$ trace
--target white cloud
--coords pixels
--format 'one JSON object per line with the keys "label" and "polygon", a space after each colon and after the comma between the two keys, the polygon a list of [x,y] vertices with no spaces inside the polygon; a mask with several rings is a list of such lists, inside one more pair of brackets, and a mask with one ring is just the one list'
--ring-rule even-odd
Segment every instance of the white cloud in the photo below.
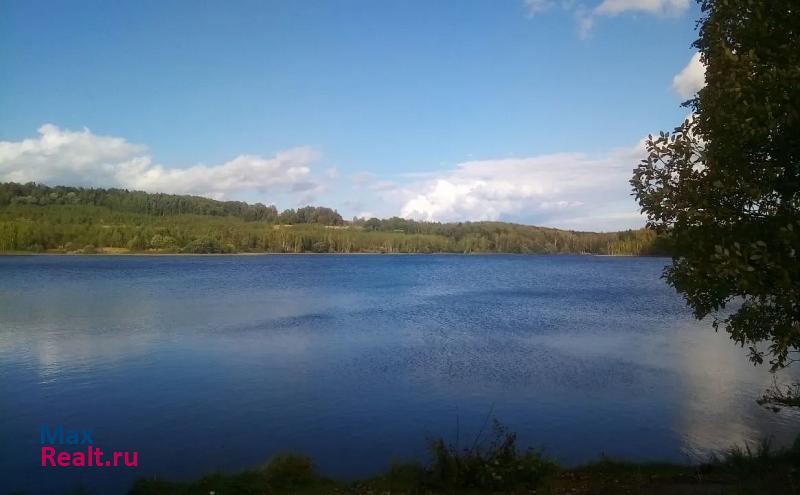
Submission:
{"label": "white cloud", "polygon": [[550,9],[554,4],[554,0],[524,0],[524,5],[530,15],[535,15]]}
{"label": "white cloud", "polygon": [[636,147],[593,156],[582,153],[561,153],[522,158],[471,161],[459,164],[456,168],[443,172],[439,176],[406,189],[407,197],[401,211],[402,216],[415,219],[440,221],[493,220],[513,218],[525,218],[536,224],[591,230],[608,230],[642,226],[644,222],[638,214],[635,202],[631,199],[628,182],[632,169],[643,154],[643,143],[639,143]]}
{"label": "white cloud", "polygon": [[132,144],[120,138],[93,135],[88,129],[78,132],[64,131],[51,124],[45,124],[38,129],[39,137],[15,142],[0,141],[0,176],[3,180],[21,182],[56,179],[72,182],[82,181],[101,182],[114,175],[114,166],[135,167],[144,160],[148,160],[144,146]]}
{"label": "white cloud", "polygon": [[219,165],[198,164],[187,168],[171,168],[154,162],[146,147],[128,142],[123,138],[97,135],[88,130],[72,131],[45,124],[36,137],[19,141],[0,141],[0,181],[8,181],[105,187],[121,187],[151,191],[197,194],[217,198],[241,197],[252,191],[269,191],[273,201],[277,196],[290,203],[307,204],[325,194],[325,204],[332,207],[343,206],[361,216],[391,216],[400,212],[402,216],[428,220],[447,221],[501,219],[541,225],[586,230],[613,230],[640,226],[644,223],[630,194],[628,183],[632,169],[644,153],[643,145],[596,154],[562,153],[525,157],[465,161],[447,170],[395,174],[387,178],[368,172],[355,173],[339,190],[329,190],[339,172],[329,168],[314,175],[311,165],[321,157],[314,149],[301,147],[281,152],[272,157],[241,155]]}
{"label": "white cloud", "polygon": [[705,84],[705,74],[706,68],[700,58],[700,53],[695,53],[692,57],[687,65],[673,78],[672,87],[675,92],[680,96],[687,99],[693,97]]}
{"label": "white cloud", "polygon": [[689,0],[605,0],[593,10],[598,15],[608,15],[613,16],[625,12],[640,12],[661,15],[674,15],[684,12],[689,6]]}
{"label": "white cloud", "polygon": [[598,17],[607,16],[615,16],[625,13],[641,13],[662,16],[676,16],[686,11],[689,7],[689,0],[603,0],[598,4],[580,0],[523,0],[523,4],[529,16],[534,16],[550,10],[558,4],[563,11],[572,13],[576,21],[578,34],[582,38],[588,37]]}
{"label": "white cloud", "polygon": [[310,164],[319,159],[321,155],[312,148],[300,147],[280,152],[270,158],[254,155],[240,155],[227,162],[217,165],[198,164],[187,168],[169,168],[154,162],[146,147],[130,143],[122,138],[96,135],[87,129],[73,132],[47,123],[38,129],[39,137],[17,141],[0,141],[0,180],[20,182],[36,181],[50,184],[104,187],[121,187],[161,192],[199,194],[219,198],[241,191],[262,191],[283,186],[306,192],[317,192],[322,189],[311,176]]}

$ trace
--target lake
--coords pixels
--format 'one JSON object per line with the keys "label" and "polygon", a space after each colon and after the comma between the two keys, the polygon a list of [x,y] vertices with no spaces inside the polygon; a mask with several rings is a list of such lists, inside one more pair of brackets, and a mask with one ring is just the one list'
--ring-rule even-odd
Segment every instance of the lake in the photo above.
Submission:
{"label": "lake", "polygon": [[[472,439],[489,414],[518,434],[521,445],[541,448],[564,464],[573,465],[605,455],[635,460],[699,461],[730,445],[772,436],[777,444],[790,442],[798,432],[798,416],[762,410],[753,400],[773,381],[766,368],[753,368],[743,351],[705,322],[695,321],[679,296],[659,277],[668,259],[573,256],[488,256],[273,255],[267,256],[157,257],[37,256],[0,258],[0,493],[21,488],[34,493],[58,493],[81,485],[94,493],[124,493],[135,477],[159,474],[175,479],[189,479],[208,472],[258,466],[278,451],[295,451],[311,455],[324,475],[347,478],[375,474],[394,460],[426,458],[426,438]],[[108,468],[40,467],[40,425],[89,428],[96,448],[139,452],[139,467]]]}

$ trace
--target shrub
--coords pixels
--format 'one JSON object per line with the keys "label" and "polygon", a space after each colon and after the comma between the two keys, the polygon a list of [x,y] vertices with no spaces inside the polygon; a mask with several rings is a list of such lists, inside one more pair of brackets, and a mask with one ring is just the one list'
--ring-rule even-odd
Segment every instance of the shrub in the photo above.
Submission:
{"label": "shrub", "polygon": [[320,476],[316,473],[312,459],[306,456],[295,454],[278,454],[271,459],[263,469],[264,476],[268,484],[274,489],[280,490],[311,485],[320,481]]}
{"label": "shrub", "polygon": [[135,235],[127,244],[127,246],[130,250],[139,251],[143,250],[147,248],[147,244],[145,240],[139,235]]}
{"label": "shrub", "polygon": [[486,448],[480,446],[477,440],[472,447],[459,450],[451,445],[447,445],[441,438],[430,442],[430,448],[434,458],[429,472],[430,483],[433,487],[453,490],[459,488],[467,488],[489,490],[504,490],[521,487],[531,488],[537,485],[544,477],[557,469],[557,465],[551,460],[544,458],[541,452],[529,449],[521,452],[516,447],[516,434],[510,432],[496,421],[493,422],[494,438]]}
{"label": "shrub", "polygon": [[183,252],[187,253],[202,254],[214,254],[223,253],[223,247],[218,240],[210,238],[200,238],[190,242],[183,248]]}
{"label": "shrub", "polygon": [[176,248],[176,240],[172,237],[168,235],[155,234],[150,240],[148,244],[151,248],[168,250]]}

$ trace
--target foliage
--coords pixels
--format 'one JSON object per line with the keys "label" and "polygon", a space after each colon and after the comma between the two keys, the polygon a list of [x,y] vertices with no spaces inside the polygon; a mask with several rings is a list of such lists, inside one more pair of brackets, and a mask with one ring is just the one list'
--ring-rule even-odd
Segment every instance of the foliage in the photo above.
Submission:
{"label": "foliage", "polygon": [[290,490],[305,486],[312,485],[322,480],[315,470],[312,459],[306,456],[291,454],[280,454],[273,457],[266,465],[263,470],[264,477],[267,485],[276,490]]}
{"label": "foliage", "polygon": [[177,483],[155,478],[137,479],[128,495],[182,495],[215,493],[220,494],[250,494],[273,493],[277,494],[328,493],[337,493],[343,485],[323,478],[314,469],[313,462],[309,457],[296,454],[279,454],[272,458],[263,468],[242,471],[234,474],[215,473],[204,477],[197,481],[188,483]]}
{"label": "foliage", "polygon": [[63,186],[51,187],[34,183],[20,184],[12,183],[0,183],[0,206],[17,204],[28,205],[88,205],[105,207],[112,211],[139,213],[155,216],[163,216],[187,214],[237,217],[247,220],[280,221],[284,223],[318,223],[326,225],[343,225],[343,219],[336,211],[329,208],[308,206],[297,210],[289,209],[279,214],[275,206],[268,206],[258,203],[253,205],[236,201],[219,201],[197,196],[162,194],[152,194],[139,191],[131,191],[119,189],[81,188]]}
{"label": "foliage", "polygon": [[[764,395],[757,400],[757,404],[767,407],[777,413],[782,407],[800,407],[800,383],[796,383],[780,386],[776,380],[772,387],[766,391]],[[798,450],[800,453],[800,444]]]}
{"label": "foliage", "polygon": [[404,463],[396,462],[392,462],[388,470],[378,476],[362,482],[355,482],[353,486],[355,492],[378,493],[430,493],[430,490],[425,489],[427,483],[428,473],[427,468],[418,462],[408,462]]}
{"label": "foliage", "polygon": [[183,252],[187,253],[202,254],[219,254],[225,252],[225,251],[221,243],[216,239],[208,237],[202,237],[191,241],[183,248]]}
{"label": "foliage", "polygon": [[[338,214],[329,208],[310,207],[287,211],[274,218],[254,218],[241,203],[228,215],[223,215],[227,204],[203,198],[150,194],[115,190],[65,188],[51,188],[36,185],[0,184],[0,252],[27,251],[77,252],[84,246],[93,246],[102,252],[105,248],[126,249],[134,252],[195,253],[265,252],[288,253],[342,253],[361,252],[384,253],[574,253],[628,255],[657,254],[665,252],[666,247],[652,230],[641,230],[607,233],[576,232],[496,222],[446,223],[418,222],[399,218],[360,220],[339,225]],[[176,210],[173,205],[181,205],[179,210],[210,211],[215,213],[165,213]],[[18,198],[47,197],[50,204]],[[60,202],[74,192],[75,202]],[[280,223],[282,219],[297,222],[290,225]]]}
{"label": "foliage", "polygon": [[433,487],[451,490],[470,488],[491,491],[518,488],[533,488],[546,476],[556,471],[557,465],[552,461],[544,458],[539,452],[531,450],[520,452],[516,444],[516,434],[509,432],[495,420],[493,425],[494,437],[487,447],[482,447],[477,441],[470,447],[460,450],[456,447],[447,445],[442,439],[431,441],[430,448],[434,459],[429,471],[430,483]]}
{"label": "foliage", "polygon": [[730,448],[724,455],[723,461],[726,466],[740,473],[750,476],[763,474],[771,468],[774,454],[770,439],[765,439],[758,443],[754,451],[746,442],[743,448],[737,445]]}
{"label": "foliage", "polygon": [[707,67],[705,87],[687,104],[694,114],[672,133],[663,133],[647,141],[648,156],[635,170],[631,184],[651,227],[668,236],[674,261],[666,271],[666,279],[684,296],[698,318],[713,315],[716,328],[724,328],[736,343],[749,347],[751,358],[756,364],[768,360],[774,370],[790,364],[800,347],[800,267],[797,257],[800,246],[800,34],[800,11],[795,0],[756,1],[700,0],[703,13],[699,39],[694,43]]}
{"label": "foliage", "polygon": [[514,446],[516,438],[501,428],[493,444],[479,453],[475,448],[459,451],[439,441],[434,442],[432,463],[426,466],[418,463],[393,463],[387,471],[373,478],[351,482],[328,480],[317,474],[309,458],[301,455],[283,454],[274,457],[264,468],[247,470],[230,474],[211,474],[196,481],[179,483],[153,478],[139,479],[130,491],[129,495],[250,494],[417,494],[527,494],[532,493],[555,494],[590,493],[603,494],[646,494],[705,493],[752,494],[794,493],[800,481],[800,437],[790,449],[773,449],[767,440],[754,449],[747,446],[730,448],[723,456],[698,465],[626,462],[604,458],[597,462],[573,468],[560,468],[536,453],[518,452]]}

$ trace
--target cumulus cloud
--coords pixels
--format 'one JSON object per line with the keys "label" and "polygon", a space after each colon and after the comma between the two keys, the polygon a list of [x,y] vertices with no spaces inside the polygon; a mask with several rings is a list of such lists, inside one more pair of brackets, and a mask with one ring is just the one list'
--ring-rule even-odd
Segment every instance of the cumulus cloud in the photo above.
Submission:
{"label": "cumulus cloud", "polygon": [[417,192],[410,193],[401,210],[402,217],[439,221],[492,220],[520,217],[542,225],[567,226],[578,229],[603,230],[641,226],[643,222],[630,195],[628,184],[632,168],[643,155],[643,142],[634,147],[596,156],[580,153],[561,153],[522,158],[471,161],[462,163],[437,177],[416,185]]}
{"label": "cumulus cloud", "polygon": [[700,53],[695,53],[692,57],[687,65],[673,78],[672,87],[675,92],[681,97],[687,99],[693,97],[705,84],[705,74],[706,68],[701,60]]}
{"label": "cumulus cloud", "polygon": [[47,123],[38,129],[38,137],[15,141],[0,141],[0,181],[26,182],[33,181],[54,184],[106,187],[121,187],[158,192],[197,194],[220,198],[239,191],[264,191],[281,186],[308,192],[320,191],[321,187],[311,176],[310,165],[321,157],[313,148],[301,147],[279,152],[273,158],[254,155],[240,155],[227,162],[216,165],[199,164],[186,168],[170,168],[155,162],[145,146],[129,143],[123,138],[97,135],[86,129],[79,131],[66,130]]}
{"label": "cumulus cloud", "polygon": [[304,147],[282,151],[271,157],[241,155],[218,165],[199,164],[186,168],[171,168],[155,162],[146,147],[128,142],[123,138],[97,135],[87,129],[72,131],[47,124],[41,127],[38,136],[20,141],[0,141],[0,181],[28,182],[103,187],[121,187],[151,191],[195,194],[217,198],[235,197],[250,191],[270,191],[300,205],[314,201],[324,194],[333,202],[328,206],[344,206],[361,216],[390,216],[399,213],[405,217],[434,221],[505,220],[582,230],[614,230],[644,225],[628,187],[631,170],[644,153],[643,144],[599,154],[562,153],[516,158],[468,160],[448,170],[395,174],[389,177],[368,172],[354,173],[340,191],[328,191],[340,173],[330,168],[313,175],[311,166],[320,158],[318,151]]}
{"label": "cumulus cloud", "polygon": [[68,182],[95,183],[107,180],[114,175],[114,168],[132,168],[149,159],[143,146],[132,144],[120,138],[94,135],[87,129],[78,132],[64,131],[51,124],[45,124],[38,129],[39,137],[15,142],[0,141],[0,177],[7,181],[26,182],[36,180],[62,180]]}

